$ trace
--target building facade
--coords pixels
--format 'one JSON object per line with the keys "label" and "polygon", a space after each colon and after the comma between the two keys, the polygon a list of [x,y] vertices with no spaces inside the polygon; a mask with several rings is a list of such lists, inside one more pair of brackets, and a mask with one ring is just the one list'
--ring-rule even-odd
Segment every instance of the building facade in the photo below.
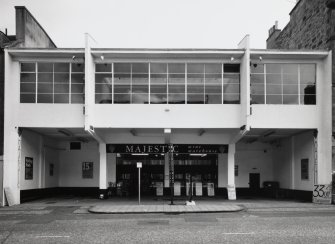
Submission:
{"label": "building facade", "polygon": [[229,50],[221,49],[96,49],[90,47],[88,36],[86,49],[62,49],[6,48],[5,53],[5,113],[4,186],[11,195],[13,202],[17,204],[29,195],[49,191],[72,191],[95,194],[106,193],[108,188],[113,188],[119,196],[135,195],[138,183],[136,162],[142,162],[142,193],[150,195],[168,195],[171,160],[175,163],[173,172],[175,195],[188,195],[190,178],[195,184],[195,195],[226,195],[229,187],[237,189],[237,197],[245,191],[256,192],[267,182],[278,181],[282,194],[301,194],[311,199],[314,184],[331,184],[331,53],[327,51],[300,51],[254,50],[249,48],[248,35],[239,45],[238,49]]}
{"label": "building facade", "polygon": [[[34,48],[56,48],[56,46],[43,28],[29,11],[23,6],[15,6],[16,35],[7,35],[7,28],[4,32],[0,31],[0,105],[1,103],[0,110],[0,188],[3,192],[3,160],[4,126],[4,76],[5,78],[4,49],[7,47]],[[2,202],[2,193],[0,197],[0,202]]]}
{"label": "building facade", "polygon": [[[272,49],[298,49],[306,50],[310,49],[319,50],[332,50],[332,64],[333,62],[332,73],[333,95],[332,102],[333,106],[332,113],[332,120],[333,136],[335,129],[335,92],[334,88],[335,80],[335,1],[331,0],[299,0],[290,13],[290,21],[283,30],[280,30],[276,24],[269,30],[269,36],[267,40],[267,48]],[[333,169],[335,169],[335,157],[333,156]],[[335,152],[335,146],[333,146],[333,155]]]}

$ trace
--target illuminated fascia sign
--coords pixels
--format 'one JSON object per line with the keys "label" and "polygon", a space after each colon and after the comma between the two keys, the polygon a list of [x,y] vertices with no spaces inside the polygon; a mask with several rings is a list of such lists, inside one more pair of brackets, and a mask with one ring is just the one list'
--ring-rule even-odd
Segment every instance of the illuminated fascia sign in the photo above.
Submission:
{"label": "illuminated fascia sign", "polygon": [[[122,153],[151,154],[168,153],[170,145],[164,144],[106,144],[106,153]],[[208,153],[206,154],[215,153],[228,153],[228,145],[208,145],[186,144],[172,144],[170,151],[177,153]]]}

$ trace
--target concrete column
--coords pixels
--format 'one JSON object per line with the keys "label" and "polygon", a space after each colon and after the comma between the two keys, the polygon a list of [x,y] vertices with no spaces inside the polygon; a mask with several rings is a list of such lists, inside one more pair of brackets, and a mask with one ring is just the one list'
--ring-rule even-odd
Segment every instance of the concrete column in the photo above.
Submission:
{"label": "concrete column", "polygon": [[235,144],[229,144],[228,153],[228,165],[227,169],[228,175],[228,185],[232,185],[235,186]]}
{"label": "concrete column", "polygon": [[167,152],[164,157],[165,161],[164,166],[164,187],[169,187],[169,158]]}
{"label": "concrete column", "polygon": [[100,159],[99,176],[99,189],[107,189],[107,161],[106,144],[104,143],[99,143],[99,151]]}
{"label": "concrete column", "polygon": [[[18,134],[17,128],[13,127],[5,127],[6,129],[4,135],[5,142],[4,145],[4,166],[3,183],[4,189],[7,188],[10,192],[11,197],[14,204],[20,204],[20,181],[19,183],[20,175],[20,168],[19,166],[21,142],[20,137]],[[5,198],[2,199],[5,200]]]}

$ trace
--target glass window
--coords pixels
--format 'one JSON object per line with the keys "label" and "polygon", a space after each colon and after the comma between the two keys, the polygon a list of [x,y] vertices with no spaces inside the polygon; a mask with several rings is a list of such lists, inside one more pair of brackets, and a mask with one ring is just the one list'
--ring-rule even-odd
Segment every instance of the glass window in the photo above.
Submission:
{"label": "glass window", "polygon": [[[84,91],[84,64],[80,63],[49,63],[40,62],[36,63],[21,63],[21,72],[20,103],[68,103],[73,100],[76,103],[83,103]],[[76,94],[72,100],[69,96],[73,94]]]}
{"label": "glass window", "polygon": [[[205,63],[125,63],[115,63],[107,68],[100,64],[96,64],[95,85],[96,103],[134,103],[145,104],[149,103],[156,104],[183,104],[187,103],[194,104],[216,104],[229,103],[238,104],[240,101],[240,87],[239,64]],[[80,87],[71,87],[77,92]],[[224,68],[226,73],[222,74]],[[223,93],[225,97],[223,100]]]}
{"label": "glass window", "polygon": [[103,64],[96,64],[96,72],[112,72],[111,64],[106,64],[107,63]]}
{"label": "glass window", "polygon": [[[316,100],[315,95],[316,73],[316,68],[315,64],[264,64],[264,67],[259,68],[254,65],[251,65],[251,102],[254,103],[281,104],[315,104]],[[266,89],[262,88],[262,87],[265,82]],[[264,98],[266,95],[266,101]]]}

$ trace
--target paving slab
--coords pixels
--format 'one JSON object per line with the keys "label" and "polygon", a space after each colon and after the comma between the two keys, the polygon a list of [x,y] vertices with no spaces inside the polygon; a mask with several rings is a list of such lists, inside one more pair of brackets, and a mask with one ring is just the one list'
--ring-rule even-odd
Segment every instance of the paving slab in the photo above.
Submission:
{"label": "paving slab", "polygon": [[244,207],[238,205],[226,204],[204,204],[192,206],[180,205],[169,205],[166,204],[162,205],[121,205],[123,206],[117,205],[97,205],[90,208],[87,210],[91,213],[110,214],[124,214],[145,213],[194,213],[227,212],[235,212],[244,210]]}

